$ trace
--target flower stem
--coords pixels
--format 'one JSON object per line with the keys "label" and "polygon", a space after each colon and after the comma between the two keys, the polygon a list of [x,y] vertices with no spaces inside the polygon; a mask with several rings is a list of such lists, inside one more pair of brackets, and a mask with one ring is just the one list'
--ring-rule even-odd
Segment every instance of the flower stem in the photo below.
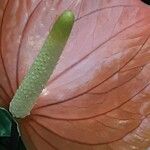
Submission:
{"label": "flower stem", "polygon": [[30,112],[35,104],[38,97],[44,88],[54,69],[65,46],[70,34],[72,28],[74,23],[74,16],[72,12],[70,11],[64,11],[59,17],[56,21],[52,28],[52,29],[47,38],[43,46],[35,60],[24,79],[23,80],[12,100],[9,107],[9,110],[15,118],[23,118],[28,115],[30,114]]}

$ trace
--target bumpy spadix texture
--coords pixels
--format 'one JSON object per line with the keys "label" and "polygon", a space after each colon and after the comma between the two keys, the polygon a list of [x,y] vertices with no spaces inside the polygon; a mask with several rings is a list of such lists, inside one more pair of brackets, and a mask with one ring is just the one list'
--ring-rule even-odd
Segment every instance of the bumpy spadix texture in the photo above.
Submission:
{"label": "bumpy spadix texture", "polygon": [[14,117],[19,118],[23,118],[28,115],[29,115],[31,110],[35,104],[37,98],[43,89],[45,85],[53,71],[61,54],[64,47],[65,47],[66,43],[71,31],[74,21],[74,16],[72,12],[70,11],[65,11],[57,20],[54,25],[43,46],[39,54],[32,65],[29,71],[22,82],[14,97],[13,98],[9,108],[10,112],[12,113]]}

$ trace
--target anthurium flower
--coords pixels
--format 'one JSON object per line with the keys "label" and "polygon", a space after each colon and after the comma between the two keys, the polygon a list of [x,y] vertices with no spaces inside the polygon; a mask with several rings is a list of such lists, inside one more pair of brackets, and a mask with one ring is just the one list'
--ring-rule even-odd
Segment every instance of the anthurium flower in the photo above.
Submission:
{"label": "anthurium flower", "polygon": [[96,150],[121,150],[126,149],[132,150],[137,149],[144,150],[150,148],[150,120],[149,116],[150,110],[150,31],[150,7],[139,0],[67,0],[60,0],[56,1],[48,0],[12,0],[1,0],[0,3],[0,106],[8,109],[11,101],[23,79],[34,61],[57,17],[66,9],[72,10],[75,14],[75,22],[70,37],[57,65],[46,86],[38,98],[30,114],[26,117],[18,120],[21,136],[26,146],[27,150]]}

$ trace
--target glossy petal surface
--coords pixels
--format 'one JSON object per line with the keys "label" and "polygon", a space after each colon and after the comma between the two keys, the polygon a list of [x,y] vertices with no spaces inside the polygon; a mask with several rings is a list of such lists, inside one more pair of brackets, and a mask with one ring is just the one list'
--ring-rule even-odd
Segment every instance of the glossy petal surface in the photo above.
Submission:
{"label": "glossy petal surface", "polygon": [[72,9],[76,15],[76,21],[67,45],[55,70],[46,87],[41,94],[36,104],[29,117],[21,121],[20,126],[22,132],[22,136],[29,150],[91,150],[146,150],[150,145],[150,119],[149,115],[150,111],[150,52],[150,7],[137,0],[80,0],[76,1],[70,0],[55,1],[47,0],[37,0],[33,1],[29,0],[18,0],[10,1],[2,0],[0,5],[1,27],[1,50],[0,68],[1,74],[0,83],[1,87],[0,95],[5,100],[0,101],[1,105],[8,105],[14,92],[32,63],[43,43],[56,17],[65,9]]}

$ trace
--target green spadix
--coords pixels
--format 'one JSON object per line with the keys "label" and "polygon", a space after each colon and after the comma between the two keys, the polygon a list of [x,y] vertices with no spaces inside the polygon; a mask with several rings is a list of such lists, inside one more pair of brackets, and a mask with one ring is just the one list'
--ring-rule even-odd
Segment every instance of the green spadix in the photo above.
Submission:
{"label": "green spadix", "polygon": [[72,12],[70,11],[64,11],[58,18],[52,28],[44,44],[35,60],[24,79],[23,80],[15,94],[10,104],[9,110],[15,118],[23,118],[30,114],[30,112],[35,104],[38,97],[44,88],[57,63],[69,37],[70,33],[74,23],[74,16]]}

